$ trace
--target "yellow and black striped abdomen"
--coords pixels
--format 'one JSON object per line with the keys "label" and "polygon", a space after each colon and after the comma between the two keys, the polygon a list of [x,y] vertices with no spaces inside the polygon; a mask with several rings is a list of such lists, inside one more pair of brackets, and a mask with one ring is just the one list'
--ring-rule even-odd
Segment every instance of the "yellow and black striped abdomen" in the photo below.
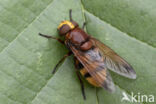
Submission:
{"label": "yellow and black striped abdomen", "polygon": [[78,70],[80,70],[80,72],[82,75],[82,77],[83,75],[85,79],[91,84],[96,87],[100,87],[100,86],[93,78],[89,73],[77,59],[75,61],[75,65]]}

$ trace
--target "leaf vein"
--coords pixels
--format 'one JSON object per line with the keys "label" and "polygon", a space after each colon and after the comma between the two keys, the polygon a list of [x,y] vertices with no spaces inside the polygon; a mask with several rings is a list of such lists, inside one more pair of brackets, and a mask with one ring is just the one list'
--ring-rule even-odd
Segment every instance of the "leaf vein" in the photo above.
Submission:
{"label": "leaf vein", "polygon": [[42,10],[38,16],[35,17],[37,18],[34,18],[30,24],[23,29],[24,30],[20,32],[19,35],[15,36],[17,37],[15,38],[3,49],[0,53],[0,54],[8,48],[8,46],[10,46],[18,37],[22,35],[22,33],[24,33],[29,26],[32,26],[30,25],[41,16],[39,15],[43,15],[42,14],[50,5],[50,3],[51,5],[53,1],[51,1],[47,6],[47,7]]}

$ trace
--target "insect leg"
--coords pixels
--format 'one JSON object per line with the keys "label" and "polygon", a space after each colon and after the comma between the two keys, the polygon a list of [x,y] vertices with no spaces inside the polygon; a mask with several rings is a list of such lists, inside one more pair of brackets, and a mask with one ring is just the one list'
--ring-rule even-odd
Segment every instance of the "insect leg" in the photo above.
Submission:
{"label": "insect leg", "polygon": [[52,36],[46,35],[39,33],[39,35],[43,37],[48,38],[54,39],[63,44],[64,44],[64,41],[58,38]]}
{"label": "insect leg", "polygon": [[86,24],[86,22],[84,22],[82,28],[83,30],[85,28]]}
{"label": "insect leg", "polygon": [[52,72],[53,75],[55,73],[57,68],[66,58],[72,54],[72,52],[70,51],[65,55],[64,54],[63,58],[61,58],[54,68]]}
{"label": "insect leg", "polygon": [[81,89],[84,100],[86,100],[86,98],[84,86],[83,81],[81,79],[80,75],[78,71],[76,71],[76,73],[81,85]]}

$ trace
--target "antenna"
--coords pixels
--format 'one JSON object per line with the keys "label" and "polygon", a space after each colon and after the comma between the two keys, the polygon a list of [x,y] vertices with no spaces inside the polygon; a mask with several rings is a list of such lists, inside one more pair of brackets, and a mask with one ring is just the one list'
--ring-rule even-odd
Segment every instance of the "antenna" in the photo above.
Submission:
{"label": "antenna", "polygon": [[72,20],[72,9],[69,10],[69,16],[71,22]]}

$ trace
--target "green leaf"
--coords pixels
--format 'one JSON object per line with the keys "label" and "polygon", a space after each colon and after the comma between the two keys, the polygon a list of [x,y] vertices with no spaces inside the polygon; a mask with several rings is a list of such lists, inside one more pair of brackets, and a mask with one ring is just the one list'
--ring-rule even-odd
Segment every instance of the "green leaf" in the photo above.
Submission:
{"label": "green leaf", "polygon": [[[139,0],[133,1],[118,0],[118,2],[111,0],[110,1],[104,0],[87,0],[44,0],[45,1],[38,0],[4,0],[0,2],[1,7],[0,10],[0,43],[1,41],[0,50],[0,104],[74,104],[127,104],[134,104],[127,101],[121,101],[123,93],[126,93],[130,98],[131,92],[156,96],[156,76],[155,78],[156,72],[156,47],[156,38],[154,34],[155,32],[155,21],[153,12],[155,8],[154,0],[145,2],[139,5],[136,5],[141,2]],[[111,74],[116,85],[116,92],[112,94],[101,88],[95,88],[89,84],[84,79],[87,100],[84,102],[82,95],[79,81],[76,75],[72,56],[65,60],[54,75],[50,73],[57,63],[68,51],[66,47],[54,40],[49,40],[39,36],[38,33],[48,34],[54,36],[59,37],[57,31],[57,27],[62,20],[69,19],[69,9],[73,9],[73,19],[78,22],[80,27],[82,27],[83,22],[87,21],[86,32],[100,40],[114,50],[121,56],[127,60],[134,68],[136,71],[138,76],[136,80],[131,80],[112,73]]]}
{"label": "green leaf", "polygon": [[101,19],[101,20],[106,22],[121,31],[125,33],[126,33],[132,37],[136,38],[141,41],[154,47],[156,47],[156,34],[155,36],[156,30],[156,21],[155,17],[156,7],[156,1],[154,0],[143,0],[145,1],[137,0],[96,0],[82,0],[84,5],[85,9]]}

